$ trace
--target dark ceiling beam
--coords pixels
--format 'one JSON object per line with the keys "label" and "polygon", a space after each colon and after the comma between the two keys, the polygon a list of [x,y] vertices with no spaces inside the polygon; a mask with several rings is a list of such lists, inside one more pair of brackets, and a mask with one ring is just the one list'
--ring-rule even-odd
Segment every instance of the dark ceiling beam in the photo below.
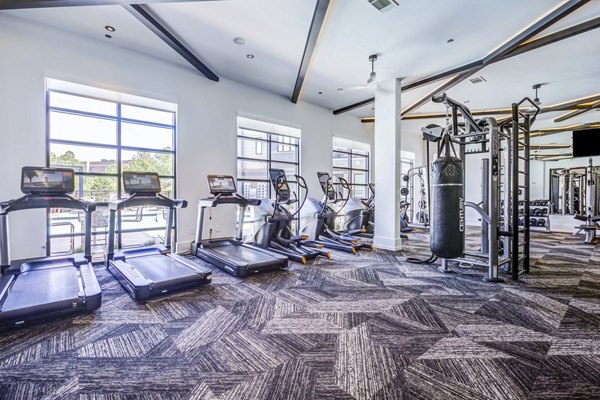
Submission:
{"label": "dark ceiling beam", "polygon": [[301,63],[299,69],[291,98],[292,103],[297,103],[299,97],[302,89],[303,85],[317,42],[330,4],[330,0],[317,0],[313,16],[307,38]]}
{"label": "dark ceiling beam", "polygon": [[[565,111],[587,111],[598,102],[598,106],[600,107],[600,94],[594,95],[545,106],[540,109],[540,114],[552,112]],[[471,114],[474,116],[510,116],[513,111],[509,108],[491,108],[489,109],[471,110]],[[421,120],[445,118],[446,114],[442,112],[438,112],[434,113],[409,114],[402,116],[402,120]],[[375,121],[374,117],[362,117],[360,122],[367,123],[374,123]]]}
{"label": "dark ceiling beam", "polygon": [[333,114],[336,115],[351,111],[362,107],[371,104],[375,102],[375,97],[370,98],[353,104],[348,106],[343,107],[339,109],[333,111]]}
{"label": "dark ceiling beam", "polygon": [[[513,57],[557,42],[600,27],[600,17],[598,17],[551,34],[534,39],[527,40],[517,46],[510,52],[506,53],[494,61],[490,60],[486,65]],[[403,91],[412,90],[453,76],[465,72],[479,70],[478,68],[484,65],[485,58],[439,73],[408,83],[402,86]],[[333,114],[336,115],[356,109],[374,102],[374,97],[333,111]],[[577,9],[586,3],[578,3]]]}
{"label": "dark ceiling beam", "polygon": [[455,76],[414,102],[401,112],[401,115],[405,115],[409,112],[422,106],[430,101],[433,96],[454,87],[482,69],[489,64],[494,63],[498,61],[541,32],[589,2],[591,0],[569,0],[547,14],[492,51],[482,59],[482,65],[470,69]]}
{"label": "dark ceiling beam", "polygon": [[538,38],[530,40],[522,44],[501,59],[504,60],[539,48],[561,41],[586,32],[596,29],[600,27],[600,16],[587,21]]}
{"label": "dark ceiling beam", "polygon": [[472,74],[478,71],[484,67],[482,66],[469,71],[456,75],[426,94],[403,110],[401,112],[401,116],[405,116],[410,112],[418,108],[431,100],[432,96],[445,91],[455,86]]}
{"label": "dark ceiling beam", "polygon": [[216,1],[214,0],[0,0],[0,10],[32,9],[37,8],[67,7],[86,6],[109,5],[147,4],[160,3],[192,2],[207,1]]}
{"label": "dark ceiling beam", "polygon": [[519,46],[531,39],[568,15],[591,1],[589,0],[569,0],[546,15],[519,33],[484,57],[483,62],[486,65],[492,62],[497,61],[514,50]]}
{"label": "dark ceiling beam", "polygon": [[147,6],[138,4],[133,4],[129,5],[123,5],[123,7],[181,56],[208,79],[217,82],[219,81],[219,77],[207,66],[191,51],[172,34],[166,26],[158,21],[152,14]]}
{"label": "dark ceiling beam", "polygon": [[554,122],[557,123],[562,122],[574,117],[595,109],[600,107],[600,101],[596,101],[585,108],[576,110],[575,111],[571,111],[560,116],[554,119]]}

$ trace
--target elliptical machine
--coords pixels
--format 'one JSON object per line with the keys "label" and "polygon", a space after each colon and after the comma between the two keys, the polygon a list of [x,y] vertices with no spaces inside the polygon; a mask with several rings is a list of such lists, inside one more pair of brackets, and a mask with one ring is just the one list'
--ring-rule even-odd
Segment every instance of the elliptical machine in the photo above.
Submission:
{"label": "elliptical machine", "polygon": [[297,211],[293,213],[286,207],[299,202],[297,198],[293,198],[284,169],[269,169],[270,179],[276,194],[276,198],[274,204],[268,199],[261,200],[260,206],[256,207],[255,212],[261,214],[264,222],[256,231],[253,245],[287,256],[290,260],[306,264],[307,260],[321,256],[331,258],[331,254],[318,248],[307,246],[305,242],[309,236],[294,236],[292,228],[292,222],[305,203],[308,193],[306,185],[303,178],[296,175],[297,184],[305,191],[305,196],[299,204]]}
{"label": "elliptical machine", "polygon": [[325,235],[336,240],[343,240],[348,242],[355,243],[358,248],[363,248],[373,250],[372,236],[370,237],[360,236],[359,234],[365,232],[362,229],[354,232],[341,232],[336,229],[336,219],[338,216],[338,212],[331,206],[327,203],[330,202],[334,205],[340,202],[345,202],[340,209],[343,208],[347,199],[345,199],[341,193],[336,192],[331,180],[329,173],[325,172],[317,172],[319,183],[324,195],[323,202],[322,200],[323,206],[330,209],[332,215],[326,222],[326,228]]}
{"label": "elliptical machine", "polygon": [[[326,248],[355,253],[362,246],[355,240],[343,239],[341,235],[337,233],[329,227],[334,225],[335,214],[334,210],[327,204],[328,200],[333,202],[337,197],[332,185],[328,185],[325,190],[325,198],[321,201],[314,198],[308,198],[304,204],[300,209],[300,214],[301,234],[309,238],[304,243],[308,246],[314,247],[323,246]],[[306,190],[307,186],[303,177],[297,176],[300,187]]]}
{"label": "elliptical machine", "polygon": [[370,187],[372,194],[366,201],[355,197],[350,197],[351,189],[346,179],[337,177],[342,187],[347,193],[346,198],[341,198],[344,203],[340,210],[344,217],[343,221],[342,230],[344,233],[372,239],[374,234],[374,188]]}

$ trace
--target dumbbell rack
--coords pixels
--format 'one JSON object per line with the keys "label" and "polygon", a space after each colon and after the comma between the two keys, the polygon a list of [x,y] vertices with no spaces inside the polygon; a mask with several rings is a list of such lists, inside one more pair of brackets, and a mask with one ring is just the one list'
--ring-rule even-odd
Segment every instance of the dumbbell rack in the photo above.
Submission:
{"label": "dumbbell rack", "polygon": [[[538,230],[543,230],[548,233],[551,231],[550,224],[550,213],[551,203],[547,200],[534,200],[529,202],[529,207],[530,211],[529,216],[529,220],[530,222],[529,227]],[[524,205],[524,201],[519,201],[519,219],[523,218],[523,223],[525,218]],[[543,219],[546,221],[544,226],[540,226],[531,224],[532,219],[538,220]],[[545,210],[545,212],[540,215],[536,214],[536,210]],[[538,204],[542,202],[545,204]],[[524,226],[524,224],[520,226]]]}

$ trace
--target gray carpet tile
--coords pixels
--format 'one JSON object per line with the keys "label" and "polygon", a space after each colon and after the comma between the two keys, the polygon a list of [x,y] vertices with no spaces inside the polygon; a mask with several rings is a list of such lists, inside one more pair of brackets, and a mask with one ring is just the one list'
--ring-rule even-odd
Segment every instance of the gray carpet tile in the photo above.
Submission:
{"label": "gray carpet tile", "polygon": [[[103,307],[93,313],[0,332],[0,399],[155,400],[252,400],[323,399],[327,400],[440,399],[600,399],[600,246],[583,245],[581,238],[565,234],[533,234],[532,271],[518,282],[486,283],[484,270],[464,265],[451,274],[438,273],[436,265],[407,264],[406,256],[422,257],[428,253],[427,235],[415,231],[401,252],[363,251],[356,255],[334,252],[334,259],[317,260],[307,265],[292,264],[290,270],[254,276],[244,279],[234,278],[215,268],[213,284],[158,297],[144,303],[135,303],[101,265],[95,268],[103,289]],[[470,232],[466,244],[475,250],[480,240]]]}

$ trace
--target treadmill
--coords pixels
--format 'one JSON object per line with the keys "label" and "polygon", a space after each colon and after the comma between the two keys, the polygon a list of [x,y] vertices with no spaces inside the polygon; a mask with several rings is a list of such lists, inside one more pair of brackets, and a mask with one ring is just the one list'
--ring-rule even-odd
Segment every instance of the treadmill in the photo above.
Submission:
{"label": "treadmill", "polygon": [[[211,197],[199,201],[198,220],[196,238],[196,256],[237,277],[243,277],[251,274],[288,268],[288,258],[268,250],[244,244],[242,240],[242,235],[245,211],[248,206],[259,206],[262,201],[255,199],[247,199],[237,193],[235,182],[233,176],[223,175],[208,175],[208,181]],[[224,204],[233,204],[239,207],[239,216],[237,228],[237,237],[233,238],[207,239],[202,239],[202,233],[204,222],[205,209],[218,206]]]}
{"label": "treadmill", "polygon": [[[23,167],[21,177],[21,190],[25,195],[17,199],[0,203],[0,326],[21,326],[36,320],[92,311],[99,308],[101,304],[101,290],[91,263],[91,236],[92,214],[97,206],[93,203],[78,200],[68,194],[74,192],[74,170],[62,168]],[[11,261],[9,247],[8,215],[13,212],[24,210],[50,208],[72,209],[85,212],[84,255],[55,256]]]}
{"label": "treadmill", "polygon": [[[171,253],[171,240],[172,226],[176,209],[187,207],[187,200],[174,200],[160,194],[161,189],[158,174],[154,173],[122,172],[124,191],[131,196],[126,199],[110,202],[109,235],[108,248],[106,260],[106,267],[132,297],[137,300],[145,300],[152,296],[165,294],[176,290],[210,283],[212,279],[212,270],[196,264],[178,255]],[[115,229],[117,213],[129,207],[142,207],[145,206],[156,206],[168,208],[165,237],[165,245],[157,245],[115,250]]]}

